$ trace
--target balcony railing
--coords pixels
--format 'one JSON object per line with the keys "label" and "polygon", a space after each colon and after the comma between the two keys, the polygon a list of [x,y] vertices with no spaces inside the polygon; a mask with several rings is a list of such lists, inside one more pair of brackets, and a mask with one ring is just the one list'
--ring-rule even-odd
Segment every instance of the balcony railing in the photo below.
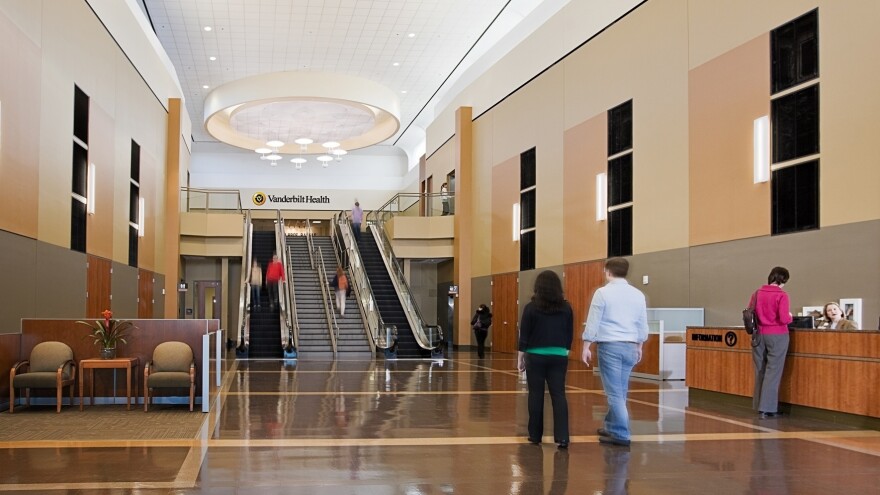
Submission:
{"label": "balcony railing", "polygon": [[183,187],[180,192],[181,196],[181,210],[187,212],[218,213],[241,213],[242,210],[239,190],[193,188]]}

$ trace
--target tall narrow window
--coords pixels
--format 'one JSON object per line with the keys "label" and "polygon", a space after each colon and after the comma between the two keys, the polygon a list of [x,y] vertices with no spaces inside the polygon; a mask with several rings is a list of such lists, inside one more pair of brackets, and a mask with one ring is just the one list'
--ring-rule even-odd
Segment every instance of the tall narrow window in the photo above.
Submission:
{"label": "tall narrow window", "polygon": [[608,257],[632,255],[632,245],[633,231],[632,227],[633,205],[633,156],[632,99],[608,111],[608,163],[607,167],[608,231]]}
{"label": "tall narrow window", "polygon": [[88,153],[89,97],[79,87],[74,86],[73,126],[72,173],[70,248],[76,251],[86,253],[88,206],[87,190],[88,186]]}
{"label": "tall narrow window", "polygon": [[521,154],[520,161],[520,213],[520,271],[535,269],[536,260],[536,185],[536,149],[533,148]]}
{"label": "tall narrow window", "polygon": [[819,137],[820,99],[818,31],[818,10],[814,10],[773,30],[771,34],[771,115],[772,127],[771,144],[772,170],[771,233],[777,235],[819,228],[819,162],[820,144]]}
{"label": "tall narrow window", "polygon": [[128,237],[129,241],[128,260],[129,266],[138,267],[138,244],[139,218],[140,196],[139,192],[140,186],[140,146],[132,139],[131,144],[130,169],[130,190],[129,213],[129,222]]}

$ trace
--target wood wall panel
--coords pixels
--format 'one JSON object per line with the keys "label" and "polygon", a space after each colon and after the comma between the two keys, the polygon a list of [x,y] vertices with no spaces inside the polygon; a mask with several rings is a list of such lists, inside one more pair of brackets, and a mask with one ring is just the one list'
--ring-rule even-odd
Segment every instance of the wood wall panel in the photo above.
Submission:
{"label": "wood wall panel", "polygon": [[[780,389],[780,402],[880,418],[880,403],[877,399],[877,385],[880,381],[880,331],[850,332],[810,331],[791,331],[791,342]],[[754,385],[754,372],[749,337],[742,328],[688,328],[686,384],[692,388],[752,397]],[[722,342],[695,341],[693,334],[722,336]],[[730,333],[737,336],[737,343],[731,347],[724,342],[724,336]]]}
{"label": "wood wall panel", "polygon": [[661,344],[659,334],[649,334],[647,341],[643,344],[643,351],[642,360],[633,368],[633,372],[654,375],[660,375],[660,348]]}
{"label": "wood wall panel", "polygon": [[153,306],[154,308],[154,297],[153,290],[155,282],[154,273],[141,269],[138,272],[138,318],[143,319],[149,319],[154,317]]}
{"label": "wood wall panel", "polygon": [[95,318],[100,317],[102,312],[111,307],[111,271],[112,263],[110,260],[91,255],[88,256],[87,280],[87,291],[86,316],[90,318]]}
{"label": "wood wall panel", "polygon": [[502,352],[516,352],[518,347],[518,274],[513,272],[508,274],[496,275],[492,277],[492,301],[493,323],[492,350]]}
{"label": "wood wall panel", "polygon": [[583,327],[593,295],[597,289],[604,285],[605,281],[604,274],[604,260],[568,265],[564,268],[564,288],[567,299],[573,307],[575,325],[573,342],[570,359],[576,361],[580,359],[583,348],[583,342],[582,337]]}
{"label": "wood wall panel", "polygon": [[607,171],[607,112],[602,113],[564,132],[563,189],[563,262],[567,264],[600,259],[607,255],[607,221],[596,221],[596,176]]}

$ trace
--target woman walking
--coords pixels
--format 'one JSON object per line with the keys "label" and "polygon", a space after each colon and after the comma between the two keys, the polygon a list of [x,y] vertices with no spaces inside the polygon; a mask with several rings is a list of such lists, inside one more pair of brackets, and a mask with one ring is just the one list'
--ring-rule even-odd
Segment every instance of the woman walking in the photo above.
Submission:
{"label": "woman walking", "polygon": [[779,415],[778,406],[779,389],[789,343],[789,334],[788,325],[793,320],[790,310],[789,296],[782,289],[789,279],[789,271],[782,267],[774,267],[768,277],[768,284],[761,287],[752,296],[749,307],[753,307],[757,318],[758,337],[756,345],[753,349],[753,359],[755,367],[755,388],[753,398],[753,407],[758,411],[760,419],[770,418]]}
{"label": "woman walking", "polygon": [[545,382],[549,391],[553,410],[554,440],[562,450],[569,446],[568,408],[565,393],[565,384],[569,354],[573,338],[574,324],[572,308],[564,298],[560,277],[555,272],[547,270],[539,274],[535,282],[533,299],[524,309],[520,325],[520,335],[518,349],[518,370],[526,372],[528,388],[528,441],[534,444],[540,444],[543,434],[543,415]]}
{"label": "woman walking", "polygon": [[492,323],[492,314],[488,307],[484,304],[481,304],[476,311],[472,319],[471,324],[474,331],[477,344],[477,352],[479,358],[485,358],[485,341],[486,341],[489,329]]}
{"label": "woman walking", "polygon": [[340,315],[344,317],[347,294],[349,287],[349,283],[344,271],[341,267],[337,267],[336,274],[331,284],[335,289],[337,306]]}

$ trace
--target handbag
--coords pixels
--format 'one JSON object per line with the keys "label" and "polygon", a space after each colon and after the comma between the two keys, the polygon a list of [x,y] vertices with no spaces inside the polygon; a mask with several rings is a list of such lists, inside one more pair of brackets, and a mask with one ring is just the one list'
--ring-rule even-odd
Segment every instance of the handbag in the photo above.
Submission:
{"label": "handbag", "polygon": [[750,335],[755,334],[758,330],[758,319],[755,310],[755,306],[757,302],[757,291],[753,295],[748,307],[742,311],[743,322],[746,332]]}

